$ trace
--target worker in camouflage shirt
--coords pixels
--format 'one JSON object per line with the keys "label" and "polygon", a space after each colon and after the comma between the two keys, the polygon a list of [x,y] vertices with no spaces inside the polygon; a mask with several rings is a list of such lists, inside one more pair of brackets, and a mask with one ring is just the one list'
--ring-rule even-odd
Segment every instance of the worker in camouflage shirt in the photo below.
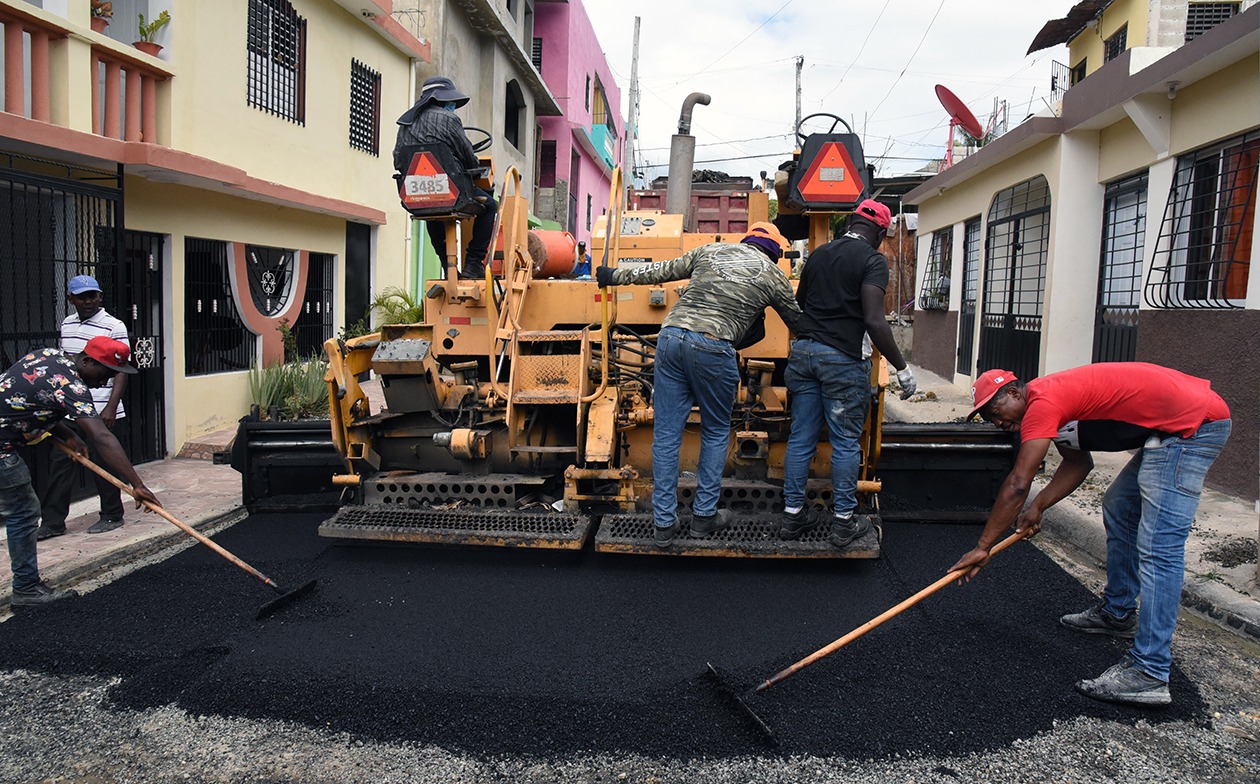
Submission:
{"label": "worker in camouflage shirt", "polygon": [[700,409],[701,445],[697,469],[697,485],[689,527],[692,534],[703,535],[723,528],[729,521],[726,511],[717,509],[730,435],[730,421],[739,380],[735,346],[771,305],[791,329],[801,314],[790,283],[776,263],[789,244],[772,223],[755,223],[739,243],[711,243],[666,262],[629,269],[597,268],[596,276],[599,286],[651,284],[690,278],[690,283],[663,322],[655,351],[653,391],[654,424],[653,461],[655,541],[659,547],[669,546],[680,527],[677,515],[677,485],[683,430],[693,405]]}

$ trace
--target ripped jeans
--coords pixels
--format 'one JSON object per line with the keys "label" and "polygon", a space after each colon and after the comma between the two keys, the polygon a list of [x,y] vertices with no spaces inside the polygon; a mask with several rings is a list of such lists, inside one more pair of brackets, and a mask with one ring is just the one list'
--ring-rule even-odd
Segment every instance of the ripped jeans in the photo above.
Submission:
{"label": "ripped jeans", "polygon": [[851,515],[857,507],[856,491],[860,464],[860,440],[871,399],[870,378],[870,361],[852,357],[826,344],[801,337],[794,342],[785,374],[785,380],[791,399],[792,424],[784,461],[784,501],[787,508],[803,507],[810,464],[815,456],[822,425],[826,422],[831,446],[831,467],[834,513],[842,518]]}

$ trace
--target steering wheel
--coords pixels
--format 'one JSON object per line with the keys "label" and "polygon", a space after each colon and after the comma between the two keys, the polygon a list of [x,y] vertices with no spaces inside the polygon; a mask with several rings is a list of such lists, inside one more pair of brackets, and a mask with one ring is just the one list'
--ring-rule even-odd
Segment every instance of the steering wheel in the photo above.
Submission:
{"label": "steering wheel", "polygon": [[830,119],[833,121],[830,127],[826,133],[830,134],[834,132],[837,124],[843,125],[847,132],[851,134],[852,130],[848,123],[838,116],[830,113],[815,113],[802,118],[796,127],[795,134],[799,144],[798,146],[803,146],[807,137],[801,130],[808,121],[815,118],[821,118]]}
{"label": "steering wheel", "polygon": [[[488,131],[475,127],[465,127],[464,130],[470,137],[470,141],[474,153],[479,153],[487,149],[492,145],[493,137]],[[474,133],[485,138],[479,138],[472,136]]]}

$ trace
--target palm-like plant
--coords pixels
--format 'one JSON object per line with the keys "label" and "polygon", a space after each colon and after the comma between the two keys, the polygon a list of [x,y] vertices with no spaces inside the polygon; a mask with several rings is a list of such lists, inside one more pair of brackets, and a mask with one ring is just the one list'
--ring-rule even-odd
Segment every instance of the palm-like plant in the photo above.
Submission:
{"label": "palm-like plant", "polygon": [[423,317],[423,302],[419,302],[410,292],[400,287],[387,287],[373,299],[370,305],[370,310],[380,324],[412,324],[419,323]]}

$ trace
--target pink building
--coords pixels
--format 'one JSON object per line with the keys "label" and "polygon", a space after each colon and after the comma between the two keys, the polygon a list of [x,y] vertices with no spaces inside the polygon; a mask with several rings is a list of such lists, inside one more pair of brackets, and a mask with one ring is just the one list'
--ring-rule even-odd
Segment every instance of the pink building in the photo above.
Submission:
{"label": "pink building", "polygon": [[611,171],[622,162],[625,127],[621,111],[621,95],[581,1],[555,2],[541,1],[536,6],[533,47],[534,63],[562,109],[561,117],[539,117],[540,137],[533,212],[540,218],[555,221],[581,241],[589,243],[594,220],[608,208]]}

